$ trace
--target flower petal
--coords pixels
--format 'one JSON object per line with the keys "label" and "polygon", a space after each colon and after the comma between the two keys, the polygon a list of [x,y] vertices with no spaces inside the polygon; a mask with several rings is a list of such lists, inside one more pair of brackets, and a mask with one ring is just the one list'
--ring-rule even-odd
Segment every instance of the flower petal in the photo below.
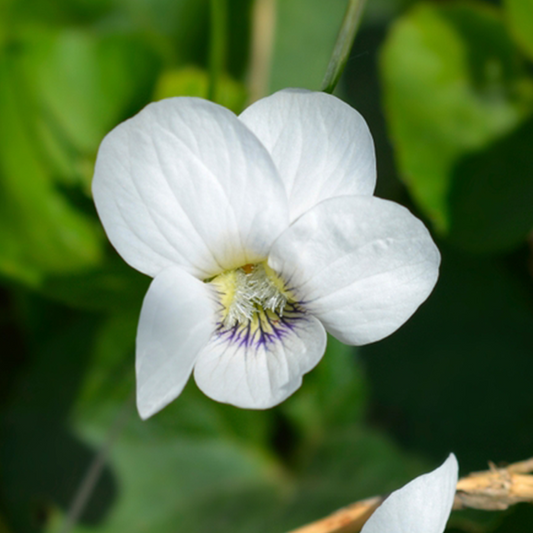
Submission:
{"label": "flower petal", "polygon": [[308,312],[318,317],[329,332],[346,344],[360,345],[380,340],[393,332],[409,318],[430,293],[437,280],[440,255],[425,226],[406,209],[398,204],[373,197],[355,197],[351,196],[326,200],[295,221],[274,243],[268,263],[285,281]]}
{"label": "flower petal", "polygon": [[363,528],[361,533],[443,533],[453,504],[456,489],[458,473],[458,465],[455,457],[452,453],[441,466],[432,472],[418,477],[400,489],[392,493],[372,515]]}
{"label": "flower petal", "polygon": [[317,364],[324,354],[327,336],[323,327],[317,319],[299,312],[286,312],[278,321],[262,319],[262,325],[239,326],[229,329],[220,328],[199,356],[194,372],[196,383],[205,394],[215,400],[243,408],[264,409],[272,407],[283,401],[300,387],[303,375],[309,371]]}
{"label": "flower petal", "polygon": [[278,92],[253,104],[238,117],[254,132],[270,153],[286,186],[290,201],[291,221],[321,201],[334,196],[353,195],[373,195],[376,181],[376,167],[373,141],[366,122],[358,112],[334,96],[319,92],[291,89]]}
{"label": "flower petal", "polygon": [[170,267],[159,274],[152,282],[143,302],[138,328],[136,344],[137,404],[140,415],[144,420],[156,413],[177,397],[183,389],[191,373],[199,352],[208,342],[215,328],[215,302],[208,286],[177,267]]}
{"label": "flower petal", "polygon": [[134,117],[121,124],[106,136],[99,149],[93,184],[93,193],[98,212],[112,244],[131,266],[153,277],[168,265],[178,265],[197,277],[204,279],[227,269],[265,259],[272,241],[288,224],[288,206],[283,184],[268,153],[258,140],[231,111],[205,100],[184,97],[165,100],[149,105]]}

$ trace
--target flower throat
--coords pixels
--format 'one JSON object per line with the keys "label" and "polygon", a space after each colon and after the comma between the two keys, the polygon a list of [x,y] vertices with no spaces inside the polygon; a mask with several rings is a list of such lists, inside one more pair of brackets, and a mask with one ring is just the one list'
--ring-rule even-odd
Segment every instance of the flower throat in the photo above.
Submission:
{"label": "flower throat", "polygon": [[219,294],[220,302],[222,309],[220,322],[223,327],[232,327],[237,324],[253,323],[257,320],[261,320],[260,314],[274,315],[281,318],[287,306],[293,302],[282,281],[268,265],[264,263],[257,264],[247,264],[236,269],[227,271],[213,278],[210,282],[216,289]]}

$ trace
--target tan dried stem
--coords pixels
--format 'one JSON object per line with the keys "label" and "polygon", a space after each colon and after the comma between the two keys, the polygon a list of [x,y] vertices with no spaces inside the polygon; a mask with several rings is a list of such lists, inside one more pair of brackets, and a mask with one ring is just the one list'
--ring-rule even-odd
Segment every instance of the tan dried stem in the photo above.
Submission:
{"label": "tan dried stem", "polygon": [[249,80],[248,84],[249,90],[249,96],[248,105],[261,98],[267,95],[270,77],[276,22],[276,0],[255,0],[252,16],[252,36],[250,56],[250,61]]}
{"label": "tan dried stem", "polygon": [[[489,462],[490,470],[472,473],[458,481],[456,494],[453,509],[458,510],[469,508],[490,511],[504,510],[513,505],[524,502],[533,503],[533,458],[524,461],[515,463],[503,468],[499,468]],[[357,502],[339,510],[327,517],[292,531],[289,533],[358,533],[375,510],[384,500],[387,496],[379,496]]]}
{"label": "tan dried stem", "polygon": [[476,473],[472,473],[468,476],[459,480],[454,503],[454,510],[469,508],[491,511],[496,510],[504,510],[512,505],[523,502],[533,503],[533,475],[530,475],[533,470],[533,459],[513,464],[505,468],[498,468],[491,464],[491,470]]}

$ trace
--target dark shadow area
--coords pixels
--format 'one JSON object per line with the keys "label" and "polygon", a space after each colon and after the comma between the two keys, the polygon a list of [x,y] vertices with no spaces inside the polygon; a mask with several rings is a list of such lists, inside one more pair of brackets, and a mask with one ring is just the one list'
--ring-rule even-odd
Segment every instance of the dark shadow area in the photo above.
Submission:
{"label": "dark shadow area", "polygon": [[[82,316],[71,310],[54,306],[42,301],[37,306],[32,300],[32,309],[39,308],[39,312],[24,316],[26,327],[24,344],[4,347],[16,351],[26,350],[25,361],[12,387],[12,394],[0,417],[0,492],[4,517],[13,530],[22,533],[39,532],[45,524],[53,506],[68,508],[83,476],[92,462],[97,452],[71,433],[66,424],[66,419],[76,397],[93,348],[91,340],[101,320],[94,316]],[[117,494],[117,483],[111,470],[106,467],[81,519],[82,524],[94,525],[101,521],[112,506]],[[42,345],[32,345],[35,339],[45,339]],[[49,334],[41,333],[44,328]]]}
{"label": "dark shadow area", "polygon": [[464,158],[455,168],[449,197],[450,221],[450,240],[466,250],[477,252],[496,252],[513,250],[523,242],[533,226],[533,119],[529,119],[509,135],[488,146],[486,149]]}
{"label": "dark shadow area", "polygon": [[485,468],[487,460],[512,462],[529,457],[533,448],[531,377],[533,373],[533,315],[521,286],[498,260],[470,258],[441,246],[443,261],[440,280],[433,294],[409,322],[389,338],[361,350],[369,374],[377,418],[373,422],[387,427],[406,445],[438,458],[452,450],[460,457],[461,465],[465,472]]}

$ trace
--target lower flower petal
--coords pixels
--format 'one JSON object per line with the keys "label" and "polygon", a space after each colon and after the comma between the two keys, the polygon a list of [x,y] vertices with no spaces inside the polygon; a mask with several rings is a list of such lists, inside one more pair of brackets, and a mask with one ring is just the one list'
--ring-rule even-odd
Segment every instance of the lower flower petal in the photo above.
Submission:
{"label": "lower flower petal", "polygon": [[452,453],[441,466],[432,472],[418,477],[400,489],[392,493],[374,513],[364,526],[361,533],[443,533],[453,504],[456,489],[458,474],[458,465],[455,457]]}
{"label": "lower flower petal", "polygon": [[302,376],[313,368],[323,356],[325,350],[327,337],[324,328],[316,318],[295,310],[286,309],[282,317],[269,313],[260,312],[253,321],[245,325],[237,324],[232,328],[219,327],[199,356],[194,371],[195,380],[201,390],[208,396],[216,400],[243,408],[262,409],[273,407],[284,400],[299,388],[302,382]]}
{"label": "lower flower petal", "polygon": [[360,345],[380,340],[393,332],[405,322],[428,296],[436,283],[440,261],[440,254],[425,226],[405,208],[392,202],[373,197],[345,196],[323,201],[296,220],[274,243],[268,262],[269,266],[283,278],[288,288],[309,312],[319,318],[330,333],[346,344]]}
{"label": "lower flower petal", "polygon": [[143,303],[137,332],[136,347],[137,403],[140,415],[144,420],[156,413],[177,397],[182,391],[191,373],[198,354],[207,343],[215,328],[215,304],[210,290],[207,285],[177,267],[169,267],[162,272],[152,281]]}

